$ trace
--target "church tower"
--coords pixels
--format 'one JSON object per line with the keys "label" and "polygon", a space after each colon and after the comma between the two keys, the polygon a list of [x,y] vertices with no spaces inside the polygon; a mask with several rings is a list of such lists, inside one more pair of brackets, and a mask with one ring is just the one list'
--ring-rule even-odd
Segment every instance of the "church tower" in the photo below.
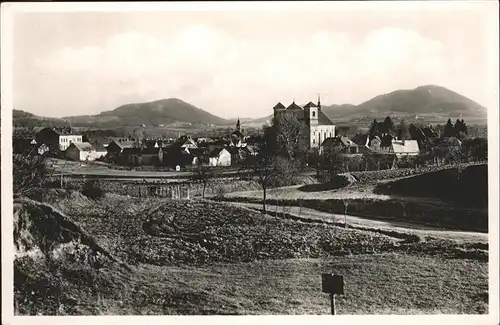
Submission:
{"label": "church tower", "polygon": [[315,126],[318,125],[318,118],[320,106],[319,94],[318,97],[318,105],[314,105],[311,101],[307,106],[309,113],[309,123],[311,126]]}
{"label": "church tower", "polygon": [[237,131],[241,131],[241,126],[240,121],[238,116],[237,124],[236,125],[236,129]]}

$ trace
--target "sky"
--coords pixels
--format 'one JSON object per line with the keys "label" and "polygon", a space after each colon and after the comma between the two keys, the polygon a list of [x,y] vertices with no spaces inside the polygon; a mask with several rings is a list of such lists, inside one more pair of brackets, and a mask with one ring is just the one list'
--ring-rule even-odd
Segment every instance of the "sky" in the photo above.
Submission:
{"label": "sky", "polygon": [[468,97],[487,107],[496,106],[498,99],[491,86],[492,75],[498,77],[491,64],[491,43],[498,45],[498,35],[490,32],[498,7],[493,0],[489,3],[473,2],[469,5],[432,5],[423,2],[411,5],[376,2],[346,6],[339,2],[326,2],[301,6],[282,3],[269,8],[264,5],[253,7],[249,4],[244,8],[227,6],[184,7],[165,11],[47,12],[15,13],[13,21],[13,106],[38,115],[55,117],[92,114],[114,109],[123,104],[143,102],[176,97],[223,118],[268,116],[278,101],[288,105],[293,101],[304,104],[321,94],[322,104],[359,104],[379,94],[431,84],[443,86]]}

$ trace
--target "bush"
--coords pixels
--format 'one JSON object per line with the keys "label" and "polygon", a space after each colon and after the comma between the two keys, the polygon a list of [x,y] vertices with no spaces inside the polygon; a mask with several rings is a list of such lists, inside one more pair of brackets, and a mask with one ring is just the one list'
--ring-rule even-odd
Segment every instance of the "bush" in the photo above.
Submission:
{"label": "bush", "polygon": [[104,197],[105,193],[105,192],[100,186],[99,182],[94,180],[90,180],[84,183],[82,190],[82,194],[89,198],[93,200],[98,200]]}

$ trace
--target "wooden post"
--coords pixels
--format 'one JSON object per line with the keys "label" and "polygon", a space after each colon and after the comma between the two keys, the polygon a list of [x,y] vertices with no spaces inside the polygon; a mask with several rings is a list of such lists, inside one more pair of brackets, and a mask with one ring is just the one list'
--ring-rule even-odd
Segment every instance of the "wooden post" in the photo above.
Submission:
{"label": "wooden post", "polygon": [[331,293],[330,295],[331,307],[331,314],[334,315],[335,315],[335,294]]}

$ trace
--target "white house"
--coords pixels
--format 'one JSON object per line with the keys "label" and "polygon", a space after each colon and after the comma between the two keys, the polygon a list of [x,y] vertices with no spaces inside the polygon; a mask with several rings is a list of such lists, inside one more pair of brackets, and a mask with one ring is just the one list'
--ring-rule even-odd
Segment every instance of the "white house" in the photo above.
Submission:
{"label": "white house", "polygon": [[209,165],[212,166],[230,166],[231,164],[231,153],[227,150],[224,148],[219,148],[211,151],[209,155]]}
{"label": "white house", "polygon": [[63,151],[67,149],[72,143],[76,143],[79,144],[83,143],[82,140],[82,135],[62,134],[60,135],[59,136],[59,146],[61,151]]}
{"label": "white house", "polygon": [[68,159],[79,161],[92,161],[105,156],[108,153],[104,147],[97,145],[93,145],[87,142],[76,143],[72,142],[66,150],[65,154]]}
{"label": "white house", "polygon": [[391,151],[399,158],[407,156],[418,156],[420,151],[419,148],[417,140],[392,140],[392,149]]}
{"label": "white house", "polygon": [[65,150],[69,147],[71,143],[83,143],[82,135],[73,134],[71,129],[68,127],[64,128],[53,128],[45,127],[36,133],[36,141],[39,143],[43,143],[50,147],[54,148],[58,146],[61,151]]}

